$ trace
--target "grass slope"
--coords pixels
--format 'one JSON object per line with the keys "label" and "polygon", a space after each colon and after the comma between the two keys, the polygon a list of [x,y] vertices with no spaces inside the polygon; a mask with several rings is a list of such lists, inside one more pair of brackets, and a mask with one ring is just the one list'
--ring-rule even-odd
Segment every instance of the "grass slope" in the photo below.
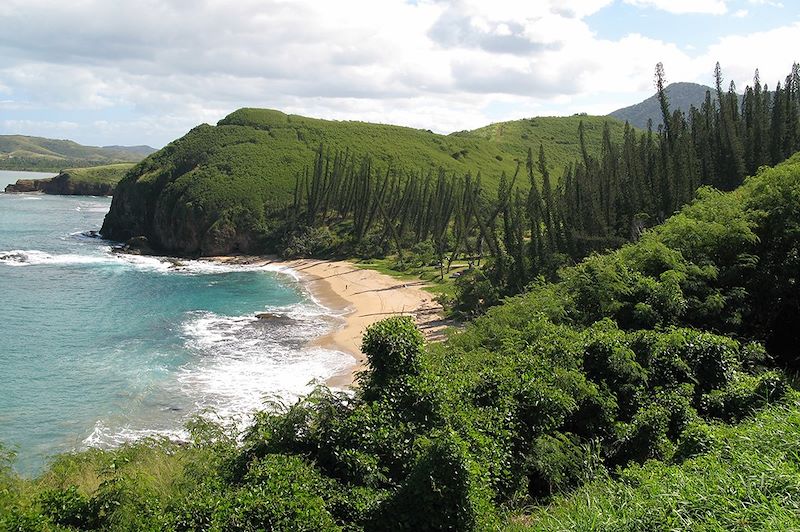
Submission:
{"label": "grass slope", "polygon": [[65,168],[74,168],[103,165],[122,162],[137,162],[156,150],[152,148],[139,146],[130,148],[121,146],[101,147],[84,146],[70,140],[60,140],[18,135],[0,135],[0,169],[13,170],[54,171],[60,171]]}
{"label": "grass slope", "polygon": [[[216,247],[214,242],[237,240],[239,251],[254,250],[248,246],[264,233],[271,212],[290,201],[297,176],[312,163],[315,151],[321,143],[331,150],[347,150],[358,156],[371,155],[382,170],[390,166],[409,171],[434,171],[440,168],[459,175],[480,173],[488,190],[494,190],[502,172],[513,175],[519,159],[524,161],[529,147],[537,153],[540,141],[544,146],[554,175],[559,177],[564,164],[578,158],[577,139],[578,118],[542,118],[497,124],[481,130],[444,135],[398,126],[349,121],[333,121],[310,118],[264,109],[240,109],[219,122],[217,126],[201,125],[145,160],[121,183],[118,197],[104,226],[104,235],[120,240],[144,234],[166,251],[190,254],[209,250],[232,251]],[[601,139],[603,123],[609,121],[614,136],[620,138],[623,125],[606,117],[585,117],[588,144],[595,152]]]}
{"label": "grass slope", "polygon": [[625,121],[612,120],[607,117],[580,115],[574,115],[567,117],[538,117],[495,123],[472,131],[453,133],[448,137],[479,138],[485,140],[508,153],[525,155],[529,147],[534,148],[533,157],[538,157],[538,147],[540,143],[544,146],[548,168],[553,176],[560,176],[565,166],[579,159],[581,155],[579,145],[578,128],[581,120],[584,124],[585,138],[589,154],[600,154],[603,127],[607,122],[613,140],[620,141]]}
{"label": "grass slope", "polygon": [[125,173],[133,167],[134,163],[119,163],[107,165],[81,168],[71,168],[63,170],[61,174],[66,176],[72,183],[93,184],[104,184],[114,186],[124,177]]}

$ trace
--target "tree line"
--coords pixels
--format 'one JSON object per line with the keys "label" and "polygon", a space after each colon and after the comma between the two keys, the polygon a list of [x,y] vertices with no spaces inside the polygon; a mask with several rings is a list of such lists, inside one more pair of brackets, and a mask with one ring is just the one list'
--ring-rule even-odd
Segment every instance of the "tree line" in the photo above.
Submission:
{"label": "tree line", "polygon": [[784,83],[777,83],[773,90],[761,83],[758,72],[741,97],[732,81],[726,91],[719,63],[715,69],[715,85],[699,108],[692,106],[688,113],[670,109],[663,66],[659,62],[655,71],[655,83],[663,124],[640,131],[626,124],[621,141],[614,140],[606,124],[599,155],[588,151],[582,122],[577,130],[580,158],[566,167],[560,179],[551,177],[542,144],[535,155],[531,148],[512,176],[502,174],[495,193],[483,186],[481,175],[447,175],[444,170],[414,171],[378,165],[369,155],[358,156],[348,150],[333,152],[320,145],[313,164],[297,180],[292,203],[287,209],[284,249],[299,256],[341,251],[366,257],[397,253],[399,267],[404,267],[408,254],[425,243],[443,277],[456,259],[470,263],[470,273],[459,280],[459,305],[464,310],[482,310],[510,294],[518,293],[537,278],[554,279],[559,268],[591,254],[636,240],[645,229],[661,222],[693,198],[701,185],[731,191],[764,165],[775,165],[800,149],[800,65],[794,64]]}

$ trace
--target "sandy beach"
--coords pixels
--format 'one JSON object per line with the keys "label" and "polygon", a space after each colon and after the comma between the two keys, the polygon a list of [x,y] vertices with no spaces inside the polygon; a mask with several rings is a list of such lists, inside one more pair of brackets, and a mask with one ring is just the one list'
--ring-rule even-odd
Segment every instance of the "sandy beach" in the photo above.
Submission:
{"label": "sandy beach", "polygon": [[445,327],[441,314],[442,307],[433,299],[433,295],[422,288],[426,285],[421,281],[400,280],[372,270],[363,269],[350,262],[312,259],[289,260],[285,261],[264,257],[216,257],[221,262],[241,262],[270,264],[289,268],[299,275],[302,283],[319,302],[330,309],[343,312],[344,326],[316,340],[315,344],[322,347],[339,350],[355,357],[355,364],[347,370],[330,378],[327,382],[330,387],[345,388],[353,384],[356,374],[365,368],[365,358],[360,349],[362,334],[369,325],[391,316],[400,315],[411,315],[428,340],[440,338]]}

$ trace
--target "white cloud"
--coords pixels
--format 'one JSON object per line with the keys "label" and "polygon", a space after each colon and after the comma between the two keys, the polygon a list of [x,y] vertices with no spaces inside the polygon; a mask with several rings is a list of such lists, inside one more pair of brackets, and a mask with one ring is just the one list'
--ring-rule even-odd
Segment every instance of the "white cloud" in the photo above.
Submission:
{"label": "white cloud", "polygon": [[[69,3],[53,0],[4,0],[0,5],[0,107],[5,115],[0,127],[7,133],[16,127],[47,136],[46,128],[65,132],[64,121],[78,125],[70,130],[77,140],[96,144],[139,143],[164,144],[200,122],[213,123],[240,106],[261,106],[326,118],[390,122],[444,132],[476,127],[493,121],[543,114],[566,114],[587,110],[607,112],[651,94],[654,63],[663,61],[670,81],[709,81],[715,60],[720,60],[725,73],[738,81],[760,66],[763,80],[784,76],[793,61],[791,47],[775,47],[774,43],[799,41],[795,25],[765,33],[724,39],[709,48],[669,42],[632,32],[618,39],[600,38],[586,18],[613,4],[613,0],[521,1],[505,0],[421,0],[415,4],[404,0],[341,0],[333,3],[310,0],[138,0],[77,0]],[[725,2],[704,0],[685,1],[627,0],[664,9],[712,12],[725,9]]]}
{"label": "white cloud", "polygon": [[749,0],[749,3],[755,5],[765,5],[779,8],[783,8],[784,4],[782,2],[771,0]]}
{"label": "white cloud", "polygon": [[649,7],[669,12],[675,14],[701,13],[718,15],[725,14],[727,10],[726,0],[623,0],[628,4],[640,7]]}
{"label": "white cloud", "polygon": [[[696,63],[704,65],[712,73],[715,62],[719,60],[725,77],[734,81],[740,90],[752,81],[754,72],[758,68],[762,84],[767,82],[771,88],[779,81],[783,82],[793,63],[800,61],[800,53],[794,47],[776,46],[777,43],[788,43],[800,41],[800,21],[790,25],[767,31],[738,36],[728,36],[709,47],[706,53],[696,59]],[[709,74],[705,80],[709,84],[712,78]]]}
{"label": "white cloud", "polygon": [[747,9],[740,9],[733,13],[732,16],[736,18],[744,18],[748,16],[749,12]]}

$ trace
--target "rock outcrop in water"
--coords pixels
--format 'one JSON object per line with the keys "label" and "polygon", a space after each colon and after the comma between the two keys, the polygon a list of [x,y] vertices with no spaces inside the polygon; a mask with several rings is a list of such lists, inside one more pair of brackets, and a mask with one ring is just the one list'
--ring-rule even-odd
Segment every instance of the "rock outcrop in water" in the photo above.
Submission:
{"label": "rock outcrop in water", "polygon": [[45,181],[49,182],[51,178],[39,179],[35,180],[31,179],[19,179],[16,183],[7,185],[4,191],[7,193],[25,193],[42,191],[42,185]]}

